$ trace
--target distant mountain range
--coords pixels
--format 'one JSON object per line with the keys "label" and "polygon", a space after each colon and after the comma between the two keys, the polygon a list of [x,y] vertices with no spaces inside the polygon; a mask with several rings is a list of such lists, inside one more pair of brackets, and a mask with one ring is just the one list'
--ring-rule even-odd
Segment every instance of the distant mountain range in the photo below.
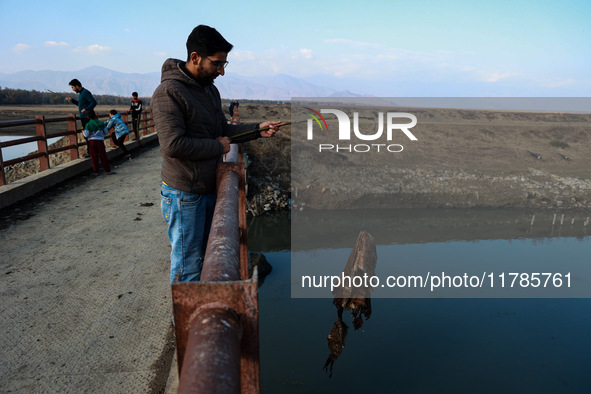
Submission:
{"label": "distant mountain range", "polygon": [[[8,88],[43,91],[48,90],[58,92],[70,91],[68,83],[71,79],[76,78],[82,82],[83,86],[95,94],[104,94],[120,96],[130,96],[132,91],[137,91],[141,97],[150,97],[160,81],[160,72],[156,72],[144,74],[132,73],[124,73],[97,66],[92,66],[76,71],[25,71],[9,74],[0,73],[0,86]],[[292,97],[361,97],[361,95],[320,86],[308,82],[302,79],[283,74],[271,76],[249,77],[229,73],[222,77],[218,77],[215,83],[223,98],[236,99],[288,100]]]}

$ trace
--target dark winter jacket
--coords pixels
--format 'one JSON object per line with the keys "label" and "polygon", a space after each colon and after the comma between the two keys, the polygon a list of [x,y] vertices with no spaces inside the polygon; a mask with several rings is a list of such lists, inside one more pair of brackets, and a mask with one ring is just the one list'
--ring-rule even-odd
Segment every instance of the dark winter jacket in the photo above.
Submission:
{"label": "dark winter jacket", "polygon": [[78,105],[79,112],[80,118],[87,118],[86,113],[83,113],[82,110],[87,110],[94,109],[97,103],[91,92],[84,88],[83,87],[80,93],[79,92],[78,100],[74,99],[73,98],[71,102],[76,105]]}
{"label": "dark winter jacket", "polygon": [[[229,137],[255,129],[258,124],[229,125],[222,111],[220,93],[213,84],[204,88],[184,70],[183,61],[175,59],[167,59],[163,65],[161,83],[154,92],[151,101],[153,117],[163,159],[161,177],[168,186],[182,191],[200,194],[215,193],[216,179],[216,166],[223,153],[223,144],[215,139],[221,136]],[[260,137],[260,133],[252,133],[251,139]]]}
{"label": "dark winter jacket", "polygon": [[131,103],[130,110],[133,118],[136,118],[140,116],[142,111],[142,101],[139,99],[133,99]]}

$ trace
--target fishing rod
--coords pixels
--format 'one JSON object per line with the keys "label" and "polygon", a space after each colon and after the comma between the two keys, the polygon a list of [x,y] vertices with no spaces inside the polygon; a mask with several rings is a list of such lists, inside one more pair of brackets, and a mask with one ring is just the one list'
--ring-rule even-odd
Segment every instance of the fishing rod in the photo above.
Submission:
{"label": "fishing rod", "polygon": [[[270,126],[266,126],[264,127],[252,130],[239,134],[230,137],[230,142],[232,143],[236,143],[240,142],[246,137],[257,132],[266,131],[272,128]],[[293,122],[289,121],[288,121],[273,126],[273,128],[278,128],[284,126],[289,125]]]}

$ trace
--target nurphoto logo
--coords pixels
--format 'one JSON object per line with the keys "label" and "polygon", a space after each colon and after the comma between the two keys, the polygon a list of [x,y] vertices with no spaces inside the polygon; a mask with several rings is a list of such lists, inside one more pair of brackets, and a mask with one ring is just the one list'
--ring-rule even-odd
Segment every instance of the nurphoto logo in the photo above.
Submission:
{"label": "nurphoto logo", "polygon": [[[360,130],[359,123],[359,112],[353,112],[353,122],[347,113],[338,109],[320,109],[320,113],[311,108],[303,107],[310,112],[305,113],[312,118],[307,120],[307,140],[314,140],[314,123],[316,123],[321,132],[328,132],[328,126],[326,120],[321,114],[330,114],[335,115],[338,122],[338,141],[351,141],[352,137],[351,128],[355,138],[361,141],[376,141],[382,138],[385,129],[387,143],[391,141],[402,132],[409,140],[414,141],[418,140],[410,129],[417,125],[417,120],[416,116],[410,113],[400,112],[379,112],[377,124],[374,123],[374,129],[369,133],[364,133]],[[402,152],[404,148],[401,144],[380,143],[342,144],[320,143],[318,146],[319,152],[328,151],[359,153],[364,153],[372,151],[378,152],[383,151],[394,153]],[[410,122],[404,123],[400,123],[402,119],[410,120]]]}

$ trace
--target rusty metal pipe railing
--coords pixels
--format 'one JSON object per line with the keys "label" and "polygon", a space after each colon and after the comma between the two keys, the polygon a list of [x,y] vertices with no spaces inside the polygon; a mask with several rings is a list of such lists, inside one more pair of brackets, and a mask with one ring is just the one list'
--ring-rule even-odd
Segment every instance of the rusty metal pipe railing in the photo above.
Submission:
{"label": "rusty metal pipe railing", "polygon": [[179,381],[178,393],[240,393],[241,389],[240,377],[241,373],[240,366],[241,353],[240,348],[242,329],[239,317],[232,309],[212,305],[203,307],[192,320],[186,347],[192,350],[186,353],[181,374],[184,378]]}
{"label": "rusty metal pipe railing", "polygon": [[218,168],[218,177],[220,181],[217,200],[203,264],[201,280],[206,282],[233,281],[240,280],[240,254],[239,205],[239,197],[238,193],[239,183],[239,166],[232,163],[219,163]]}
{"label": "rusty metal pipe railing", "polygon": [[217,170],[217,199],[201,275],[201,282],[173,282],[172,289],[177,355],[180,375],[178,393],[258,393],[260,389],[259,362],[257,276],[255,267],[252,279],[248,279],[248,253],[246,243],[246,209],[244,164],[238,162],[240,156],[237,145],[232,144],[225,163],[219,163]]}
{"label": "rusty metal pipe railing", "polygon": [[[233,377],[243,393],[256,393],[260,392],[259,359],[257,282],[255,273],[252,279],[245,281],[209,282],[172,282],[172,295],[179,378],[179,394],[196,392],[195,387],[208,387],[199,393],[217,393],[216,387],[223,384],[229,376]],[[227,326],[233,317],[227,316],[212,315],[207,319],[201,319],[205,310],[220,308],[234,311],[239,320],[241,329],[241,341],[236,342],[235,335],[230,331],[224,335],[218,335],[216,330],[209,330],[201,325]],[[239,351],[239,357],[232,356],[221,364],[217,361],[220,354],[216,349],[225,348],[231,344],[234,352]],[[234,369],[239,366],[240,372],[238,376],[226,374],[228,368]],[[196,330],[204,333],[207,338],[188,339],[192,335],[196,335]],[[198,371],[208,371],[208,376],[203,375]]]}
{"label": "rusty metal pipe railing", "polygon": [[[186,292],[192,290],[198,292],[206,286],[210,287],[208,297],[213,297],[215,302],[205,303],[202,290],[193,300],[201,299],[202,305],[188,319],[188,333],[180,334],[187,337],[182,363],[179,393],[208,392],[242,392],[246,386],[252,391],[257,392],[259,387],[258,372],[258,309],[256,303],[256,281],[241,282],[241,229],[240,211],[245,210],[245,206],[240,206],[240,187],[244,188],[242,165],[235,163],[219,163],[218,168],[218,194],[201,276],[201,282],[184,284]],[[228,327],[240,327],[240,336],[245,331],[247,343],[241,343],[233,329],[228,332]],[[177,293],[178,285],[173,285],[173,295]],[[217,391],[216,387],[226,387],[228,390]],[[218,310],[220,305],[224,308],[224,313]],[[227,372],[238,370],[238,375]],[[233,383],[228,383],[228,379],[234,379]],[[232,351],[226,350],[233,345]],[[213,314],[210,309],[218,311]]]}

